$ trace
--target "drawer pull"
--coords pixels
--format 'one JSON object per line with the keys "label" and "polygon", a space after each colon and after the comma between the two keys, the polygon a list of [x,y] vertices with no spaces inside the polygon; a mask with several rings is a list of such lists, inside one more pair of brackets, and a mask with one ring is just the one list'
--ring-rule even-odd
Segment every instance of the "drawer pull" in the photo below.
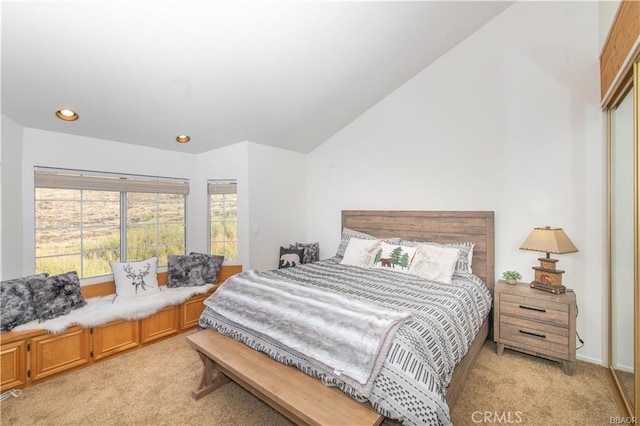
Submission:
{"label": "drawer pull", "polygon": [[527,335],[544,339],[546,339],[546,335],[539,334],[531,332],[523,331],[524,330],[519,330],[520,333],[523,334]]}
{"label": "drawer pull", "polygon": [[539,312],[544,313],[546,312],[546,309],[537,308],[523,305],[519,305],[520,308],[530,310]]}

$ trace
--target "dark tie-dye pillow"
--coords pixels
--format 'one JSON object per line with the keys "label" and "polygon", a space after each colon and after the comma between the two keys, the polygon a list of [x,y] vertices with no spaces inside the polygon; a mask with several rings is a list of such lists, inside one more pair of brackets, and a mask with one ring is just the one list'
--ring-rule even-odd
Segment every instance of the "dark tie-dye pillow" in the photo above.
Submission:
{"label": "dark tie-dye pillow", "polygon": [[203,273],[203,277],[206,283],[217,283],[221,267],[224,261],[224,255],[211,255],[203,253],[191,252],[189,256],[200,256],[204,269]]}
{"label": "dark tie-dye pillow", "polygon": [[11,330],[17,326],[37,319],[32,292],[29,286],[28,282],[33,279],[47,278],[48,274],[44,273],[16,279],[8,280],[0,282],[0,332],[6,332]]}
{"label": "dark tie-dye pillow", "polygon": [[28,282],[33,295],[35,310],[40,322],[67,314],[73,310],[79,308],[87,304],[81,293],[79,277],[76,272],[73,271],[46,278],[33,279]]}
{"label": "dark tie-dye pillow", "polygon": [[297,242],[294,244],[290,244],[289,249],[304,249],[304,256],[302,260],[303,264],[315,262],[319,260],[319,242],[311,243],[301,243]]}
{"label": "dark tie-dye pillow", "polygon": [[216,283],[218,279],[220,268],[224,260],[224,256],[218,255],[210,255],[202,253],[192,253],[188,255],[168,255],[168,279],[167,286],[172,288],[177,287],[198,286]]}

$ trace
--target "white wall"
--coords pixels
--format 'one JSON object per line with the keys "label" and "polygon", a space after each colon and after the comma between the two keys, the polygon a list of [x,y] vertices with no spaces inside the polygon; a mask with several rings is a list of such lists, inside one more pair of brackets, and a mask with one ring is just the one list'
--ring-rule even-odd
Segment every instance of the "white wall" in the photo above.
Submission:
{"label": "white wall", "polygon": [[320,240],[322,257],[333,255],[340,236],[340,211],[344,209],[488,210],[495,210],[496,274],[508,269],[519,269],[529,281],[540,254],[517,250],[534,226],[550,225],[564,228],[581,252],[560,256],[560,268],[566,270],[565,285],[576,290],[579,308],[578,330],[587,342],[578,353],[580,358],[602,363],[604,353],[602,330],[605,326],[606,282],[605,257],[606,156],[599,105],[598,32],[598,3],[517,2],[508,9],[308,155],[309,240]]}
{"label": "white wall", "polygon": [[[197,181],[195,155],[109,141],[29,128],[24,128],[21,171],[22,205],[14,211],[10,226],[18,226],[22,228],[22,238],[14,249],[20,253],[23,261],[20,277],[34,272],[34,224],[33,179],[35,166],[55,167],[119,173],[182,178],[190,179],[192,183]],[[194,209],[188,201],[187,217],[188,225],[187,240],[187,250],[191,250],[191,240],[197,240],[202,224],[195,220]],[[3,213],[10,211],[5,204]],[[7,238],[3,234],[3,245]]]}
{"label": "white wall", "polygon": [[[197,223],[207,223],[208,199],[206,181],[210,179],[237,179],[238,203],[238,259],[227,263],[242,264],[246,270],[250,263],[249,202],[248,145],[247,141],[210,151],[197,156],[197,170],[198,178],[204,186],[197,195],[196,199],[192,198],[196,211]],[[206,224],[196,241],[199,251],[206,252],[208,245],[208,234]]]}
{"label": "white wall", "polygon": [[251,260],[249,264],[251,268],[265,270],[277,268],[278,264],[280,246],[288,247],[288,243],[304,242],[307,234],[307,212],[306,155],[290,151],[249,142],[248,170],[250,186],[249,219]]}
{"label": "white wall", "polygon": [[[339,241],[341,209],[479,209],[496,211],[496,272],[518,268],[529,281],[538,254],[517,249],[534,225],[563,226],[581,252],[560,257],[560,267],[566,270],[565,284],[576,290],[580,312],[578,329],[587,342],[578,357],[600,363],[604,358],[606,314],[606,155],[599,101],[598,57],[602,37],[599,28],[605,20],[600,3],[518,2],[307,156],[245,142],[196,156],[25,128],[2,118],[2,266],[10,265],[12,276],[33,273],[33,165],[183,177],[192,179],[188,208],[188,250],[206,251],[206,178],[238,178],[240,261],[246,268],[269,269],[275,265],[278,247],[294,240],[320,241],[323,258],[333,255]],[[10,162],[18,168],[18,182],[8,166]],[[3,269],[2,279],[12,277]]]}
{"label": "white wall", "polygon": [[608,36],[611,26],[615,17],[620,4],[620,0],[609,0],[603,1],[598,1],[599,9],[599,45],[601,49],[604,45]]}
{"label": "white wall", "polygon": [[[238,183],[238,223],[239,254],[237,263],[242,264],[244,269],[255,269],[264,270],[276,268],[280,245],[303,240],[307,233],[306,222],[306,155],[294,152],[266,146],[247,141],[198,155],[197,159],[198,179],[204,183],[208,179],[236,179]],[[197,199],[198,206],[196,214],[199,222],[206,222],[207,200],[205,187]],[[207,250],[206,230],[199,236],[198,243],[201,250]]]}
{"label": "white wall", "polygon": [[[3,230],[2,243],[8,255],[3,256],[2,263],[7,265],[1,279],[23,276],[34,272],[33,166],[40,166],[184,178],[190,179],[190,192],[187,205],[187,251],[206,251],[208,246],[207,235],[207,206],[208,200],[206,184],[207,179],[236,179],[238,183],[239,211],[238,217],[239,259],[228,263],[240,263],[247,269],[272,269],[277,266],[280,245],[304,240],[307,234],[306,221],[306,156],[302,154],[245,142],[197,155],[157,149],[22,127],[3,116],[2,157],[13,161],[3,167],[2,194],[5,207],[2,212]],[[6,180],[4,174],[12,177]]]}
{"label": "white wall", "polygon": [[2,240],[2,252],[0,270],[0,277],[5,280],[22,276],[23,268],[23,261],[20,249],[23,241],[22,228],[22,213],[21,208],[23,196],[21,184],[21,164],[23,127],[2,114],[1,150],[2,166],[0,174],[2,210],[1,218]]}

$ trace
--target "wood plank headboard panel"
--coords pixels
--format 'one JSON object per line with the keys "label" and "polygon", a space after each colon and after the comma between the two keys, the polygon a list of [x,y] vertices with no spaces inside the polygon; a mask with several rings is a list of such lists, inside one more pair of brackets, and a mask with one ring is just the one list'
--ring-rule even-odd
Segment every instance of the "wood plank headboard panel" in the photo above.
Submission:
{"label": "wood plank headboard panel", "polygon": [[494,268],[494,211],[391,211],[369,210],[343,210],[342,215],[342,227],[364,232],[378,238],[386,238],[399,237],[406,240],[421,241],[432,241],[440,243],[450,243],[470,241],[475,244],[474,249],[472,267],[473,273],[481,278],[492,291],[495,283]]}

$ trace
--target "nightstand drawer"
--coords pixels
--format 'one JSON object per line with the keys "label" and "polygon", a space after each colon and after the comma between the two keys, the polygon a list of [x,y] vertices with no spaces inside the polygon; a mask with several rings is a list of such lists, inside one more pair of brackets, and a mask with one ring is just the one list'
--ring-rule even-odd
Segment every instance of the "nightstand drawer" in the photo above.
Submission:
{"label": "nightstand drawer", "polygon": [[500,314],[512,315],[527,318],[558,325],[568,326],[569,322],[569,305],[565,303],[560,303],[513,295],[506,294],[502,294],[500,301]]}
{"label": "nightstand drawer", "polygon": [[569,354],[569,330],[566,328],[537,322],[505,315],[500,315],[500,336],[501,341],[510,342],[520,345],[524,348],[545,353],[551,352],[560,356],[565,356]]}

